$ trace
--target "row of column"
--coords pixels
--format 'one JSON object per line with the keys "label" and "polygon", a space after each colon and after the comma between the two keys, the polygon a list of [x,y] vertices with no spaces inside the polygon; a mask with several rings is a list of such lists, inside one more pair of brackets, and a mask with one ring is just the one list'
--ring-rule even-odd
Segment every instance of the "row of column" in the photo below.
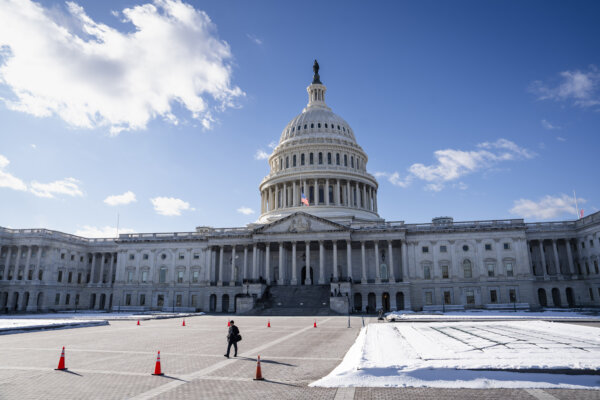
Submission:
{"label": "row of column", "polygon": [[[546,240],[542,239],[541,240],[537,240],[541,258],[542,269],[544,278],[548,278],[548,269],[544,247],[543,242]],[[564,239],[567,252],[568,263],[569,267],[569,273],[574,276],[575,270],[573,260],[571,245],[571,239]],[[549,239],[552,243],[556,274],[561,274],[559,257],[557,245],[557,239]],[[528,251],[530,258],[530,263],[533,268],[533,263],[531,260],[531,253]],[[533,241],[530,241],[531,246],[533,249]],[[532,274],[535,275],[535,271],[532,271]]]}
{"label": "row of column", "polygon": [[[306,180],[287,182],[270,186],[261,192],[261,213],[269,212],[279,209],[291,207],[298,207],[302,205],[301,198],[301,194],[304,193],[306,199],[310,201],[310,188],[313,188],[314,197],[311,205],[342,206],[365,209],[371,211],[377,212],[377,191],[373,186],[357,181],[343,181],[339,179],[313,179],[311,180]],[[319,195],[321,187],[323,190],[323,198]],[[333,196],[330,199],[329,192],[331,188]],[[335,185],[329,184],[335,181]]]}
{"label": "row of column", "polygon": [[[251,246],[251,264],[248,256],[249,246],[243,244],[243,259],[242,276],[235,279],[237,245],[222,245],[210,250],[210,262],[208,270],[212,271],[213,276],[218,277],[217,285],[222,286],[225,268],[230,268],[230,286],[236,285],[236,281],[252,280],[259,281],[262,277],[268,285],[272,282],[271,271],[271,246],[269,242],[263,246],[256,243]],[[291,285],[299,284],[297,264],[297,241],[291,242],[278,242],[279,270],[278,284],[282,285],[287,281],[285,263],[286,243],[290,243],[292,254],[291,276],[289,280]],[[382,279],[381,275],[379,255],[379,241],[373,241],[375,264],[375,283],[390,282],[396,282],[394,267],[392,240],[387,240],[388,260],[388,275],[386,279]],[[325,267],[325,241],[318,241],[319,251],[318,274],[318,284],[326,284]],[[338,241],[332,240],[332,277],[335,282],[339,281],[342,272],[338,263]],[[366,246],[367,241],[360,241],[361,255],[361,283],[368,283],[367,269]],[[306,275],[305,284],[312,284],[310,276],[311,260],[310,254],[311,250],[310,246],[312,241],[304,241]],[[346,258],[347,279],[352,280],[352,248],[351,241],[345,240]],[[402,265],[406,266],[408,261],[406,243],[402,240]],[[225,262],[225,247],[231,247],[231,259],[228,266]],[[402,267],[403,281],[408,281],[407,268]],[[261,265],[264,265],[265,277],[260,276]],[[216,263],[218,251],[218,266]]]}
{"label": "row of column", "polygon": [[[112,275],[117,271],[112,271],[115,266],[114,257],[115,259],[115,253],[93,253],[92,262],[90,273],[90,283],[112,283]],[[107,265],[108,263],[108,276],[106,280],[104,278],[106,271]],[[110,262],[105,262],[107,256],[108,258],[109,256]],[[98,259],[100,259],[100,265],[96,264]],[[96,275],[99,270],[99,276],[96,280]]]}
{"label": "row of column", "polygon": [[[21,265],[22,253],[22,248],[27,248],[27,253],[25,263],[25,267],[23,273],[30,267],[31,260],[32,254],[33,246],[16,246],[17,248],[15,268],[12,277],[10,277],[12,281],[17,280],[17,279]],[[0,255],[4,247],[8,247],[5,261],[5,265],[4,280],[9,280],[9,273],[11,264],[12,250],[14,246],[2,246],[0,249]],[[39,270],[41,262],[41,258],[42,252],[41,247],[37,246],[35,269],[34,274]]]}

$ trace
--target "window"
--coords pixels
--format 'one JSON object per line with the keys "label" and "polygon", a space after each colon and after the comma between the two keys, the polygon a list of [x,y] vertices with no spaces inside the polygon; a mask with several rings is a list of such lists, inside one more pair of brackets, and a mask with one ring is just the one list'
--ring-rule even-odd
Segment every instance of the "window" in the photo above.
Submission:
{"label": "window", "polygon": [[166,277],[167,269],[163,267],[164,268],[160,268],[159,277],[159,283],[166,283]]}
{"label": "window", "polygon": [[61,255],[61,259],[65,259],[65,255],[63,252]]}
{"label": "window", "polygon": [[506,276],[509,277],[513,277],[513,265],[511,262],[507,262],[506,264],[505,262]]}
{"label": "window", "polygon": [[351,156],[351,168],[354,168],[354,158],[355,157]]}
{"label": "window", "polygon": [[74,261],[74,255],[71,255],[70,260],[73,261]]}
{"label": "window", "polygon": [[18,271],[17,278],[19,280],[23,280],[24,272],[24,271],[21,267]]}
{"label": "window", "polygon": [[449,291],[444,291],[444,304],[447,305],[451,304],[451,292]]}
{"label": "window", "polygon": [[597,274],[599,274],[599,267],[598,260],[594,260],[594,266],[596,275]]}
{"label": "window", "polygon": [[[33,271],[34,273],[33,269],[29,269],[28,271],[28,275],[27,279],[30,280],[34,279],[33,278]],[[2,279],[1,276],[0,279]]]}
{"label": "window", "polygon": [[72,283],[72,280],[73,274],[74,273],[70,272],[68,274],[68,283]]}
{"label": "window", "polygon": [[339,153],[336,153],[336,165],[340,165],[340,157]]}
{"label": "window", "polygon": [[330,166],[332,163],[332,155],[331,153],[327,153],[327,161]]}
{"label": "window", "polygon": [[337,129],[340,130],[340,125],[337,125]]}
{"label": "window", "polygon": [[503,245],[504,250],[510,250],[511,246],[510,247],[510,243],[506,242]]}
{"label": "window", "polygon": [[318,154],[318,161],[319,165],[323,164],[323,154],[324,153],[320,152]]}
{"label": "window", "polygon": [[147,254],[143,254],[143,260],[148,260],[149,259],[149,255]]}
{"label": "window", "polygon": [[307,129],[307,124],[304,124],[304,129]]}
{"label": "window", "polygon": [[312,130],[314,127],[314,123],[310,123],[312,124],[310,126]]}
{"label": "window", "polygon": [[475,303],[475,298],[474,291],[470,289],[465,291],[467,305],[474,305]]}
{"label": "window", "polygon": [[486,243],[485,246],[485,250],[487,251],[491,251],[492,249],[492,245],[488,243]]}
{"label": "window", "polygon": [[590,271],[589,264],[586,260],[585,264],[586,270],[586,274],[589,275],[590,275]]}
{"label": "window", "polygon": [[347,168],[348,164],[347,156],[345,153],[344,156],[344,166],[346,166]]}
{"label": "window", "polygon": [[493,304],[498,302],[497,290],[490,290],[490,302],[493,303]]}
{"label": "window", "polygon": [[302,154],[301,153],[300,162],[302,166],[305,165],[305,156],[306,155]]}
{"label": "window", "polygon": [[185,259],[185,257],[184,253],[179,253],[179,259],[181,260]]}
{"label": "window", "polygon": [[177,283],[183,283],[184,273],[184,271],[180,270],[179,272],[178,270],[177,277]]}
{"label": "window", "polygon": [[447,246],[445,245],[441,245],[440,248],[440,252],[442,253],[446,253],[447,251]]}
{"label": "window", "polygon": [[78,294],[76,294],[75,299],[75,304],[76,306],[80,304],[79,303],[80,295]]}
{"label": "window", "polygon": [[423,246],[422,249],[422,253],[428,253],[429,251],[428,246]]}
{"label": "window", "polygon": [[148,277],[148,271],[144,270],[143,272],[142,270],[142,275],[141,279],[142,283],[147,283]]}
{"label": "window", "polygon": [[39,270],[38,273],[38,280],[41,280],[39,281],[43,280],[43,270]]}
{"label": "window", "polygon": [[191,296],[192,300],[192,307],[196,308],[198,305],[198,295],[193,295]]}
{"label": "window", "polygon": [[468,260],[464,260],[463,263],[463,267],[464,277],[467,278],[472,278],[472,266],[470,261]]}
{"label": "window", "polygon": [[181,307],[182,305],[182,296],[181,294],[177,294],[176,297],[176,307]]}
{"label": "window", "polygon": [[134,272],[133,270],[129,270],[128,272],[127,281],[128,283],[132,283],[133,282]]}
{"label": "window", "polygon": [[139,299],[139,304],[140,306],[144,306],[145,304],[145,294],[140,294]]}
{"label": "window", "polygon": [[509,301],[512,303],[516,303],[517,300],[516,295],[516,290],[514,289],[509,289]]}
{"label": "window", "polygon": [[581,248],[584,249],[585,247],[585,242],[581,242]]}
{"label": "window", "polygon": [[80,284],[82,279],[82,273],[78,273],[77,283]]}
{"label": "window", "polygon": [[194,253],[193,255],[193,259],[197,259],[196,260],[200,258],[200,257],[199,253]]}
{"label": "window", "polygon": [[65,305],[69,305],[70,301],[70,294],[66,294],[65,299]]}
{"label": "window", "polygon": [[129,260],[134,260],[135,259],[135,255],[134,254],[130,254],[129,256]]}
{"label": "window", "polygon": [[62,282],[63,272],[64,271],[58,271],[58,276],[57,280],[58,282]]}
{"label": "window", "polygon": [[162,294],[157,296],[157,306],[159,307],[163,307],[164,305],[164,294],[163,296]]}
{"label": "window", "polygon": [[431,279],[431,271],[430,266],[426,265],[425,267],[424,265],[424,279]]}
{"label": "window", "polygon": [[295,155],[293,155],[292,162],[292,166],[295,167],[296,167],[297,161],[297,156]]}
{"label": "window", "polygon": [[432,305],[433,303],[433,293],[431,291],[427,291],[426,293],[425,291],[425,304],[428,305]]}
{"label": "window", "polygon": [[289,156],[286,156],[285,163],[285,167],[286,169],[289,168]]}
{"label": "window", "polygon": [[594,301],[592,300],[594,300],[593,289],[591,288],[589,288],[589,292],[590,300]]}
{"label": "window", "polygon": [[130,306],[131,304],[131,294],[126,294],[125,303],[126,306]]}
{"label": "window", "polygon": [[80,258],[80,262],[83,262],[84,261],[84,257],[82,255]]}
{"label": "window", "polygon": [[318,123],[317,126],[319,128],[321,128],[321,123]]}
{"label": "window", "polygon": [[164,254],[161,254],[161,259],[164,260],[166,259],[166,254],[162,253]]}
{"label": "window", "polygon": [[56,293],[55,298],[55,305],[59,305],[60,301],[60,294],[58,293]]}
{"label": "window", "polygon": [[494,264],[492,263],[488,263],[487,265],[487,269],[488,277],[494,277],[495,275],[494,268]]}
{"label": "window", "polygon": [[469,246],[467,245],[463,245],[462,247],[463,251],[467,252],[468,250],[469,252]]}
{"label": "window", "polygon": [[312,165],[314,164],[314,157],[313,153],[310,153],[309,156],[309,164]]}
{"label": "window", "polygon": [[589,240],[590,244],[590,247],[594,247],[594,244],[592,239]]}
{"label": "window", "polygon": [[192,282],[194,283],[198,283],[199,279],[199,272],[198,270],[194,270],[192,274]]}
{"label": "window", "polygon": [[441,266],[442,274],[442,278],[444,279],[448,279],[449,277],[449,270],[448,265],[443,265]]}

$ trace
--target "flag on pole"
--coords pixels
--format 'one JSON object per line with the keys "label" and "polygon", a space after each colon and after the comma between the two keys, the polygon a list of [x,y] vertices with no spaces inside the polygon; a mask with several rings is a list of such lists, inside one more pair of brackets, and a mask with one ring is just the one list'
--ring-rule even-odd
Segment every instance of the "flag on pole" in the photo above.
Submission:
{"label": "flag on pole", "polygon": [[303,192],[301,195],[301,200],[302,204],[306,205],[304,206],[309,206],[309,203],[305,195],[304,194]]}
{"label": "flag on pole", "polygon": [[582,208],[580,211],[580,218],[583,218],[584,216],[584,211]]}

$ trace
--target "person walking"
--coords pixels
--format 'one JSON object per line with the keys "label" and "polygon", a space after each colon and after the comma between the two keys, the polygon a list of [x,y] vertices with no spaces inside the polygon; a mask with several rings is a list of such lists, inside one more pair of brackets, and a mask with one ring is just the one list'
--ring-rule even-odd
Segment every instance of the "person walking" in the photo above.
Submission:
{"label": "person walking", "polygon": [[228,358],[229,358],[231,346],[233,345],[234,347],[234,357],[237,357],[237,351],[238,349],[237,344],[241,339],[241,335],[240,335],[238,327],[235,325],[233,320],[230,321],[230,326],[228,331],[227,340],[228,341],[227,352],[224,356]]}

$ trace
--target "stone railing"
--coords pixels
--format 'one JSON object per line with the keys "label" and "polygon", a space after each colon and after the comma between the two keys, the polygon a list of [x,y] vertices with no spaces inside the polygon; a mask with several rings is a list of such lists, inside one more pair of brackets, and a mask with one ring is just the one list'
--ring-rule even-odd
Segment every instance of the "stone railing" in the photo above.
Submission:
{"label": "stone railing", "polygon": [[116,240],[113,238],[86,238],[70,234],[52,230],[44,229],[12,229],[0,227],[0,233],[3,234],[24,236],[34,238],[41,238],[59,240],[67,241],[75,243],[92,244],[113,244]]}
{"label": "stone railing", "polygon": [[464,221],[445,224],[432,223],[418,224],[406,224],[405,226],[408,231],[426,232],[427,231],[441,231],[464,230],[475,230],[498,229],[510,229],[525,228],[524,219],[507,219],[505,220],[493,220],[471,221]]}
{"label": "stone railing", "polygon": [[[371,174],[367,172],[363,169],[359,169],[343,166],[324,164],[312,164],[314,165],[309,165],[293,167],[288,168],[274,172],[271,172],[260,182],[259,187],[265,182],[276,177],[284,177],[288,176],[293,177],[298,174],[309,172],[313,173],[324,172],[330,172],[351,173],[355,175],[360,176],[376,181],[376,178]],[[295,178],[298,180],[301,178]],[[318,179],[322,178],[316,177]]]}
{"label": "stone railing", "polygon": [[575,221],[565,221],[561,222],[547,222],[527,223],[526,228],[528,232],[535,232],[558,231],[573,230],[577,227]]}

